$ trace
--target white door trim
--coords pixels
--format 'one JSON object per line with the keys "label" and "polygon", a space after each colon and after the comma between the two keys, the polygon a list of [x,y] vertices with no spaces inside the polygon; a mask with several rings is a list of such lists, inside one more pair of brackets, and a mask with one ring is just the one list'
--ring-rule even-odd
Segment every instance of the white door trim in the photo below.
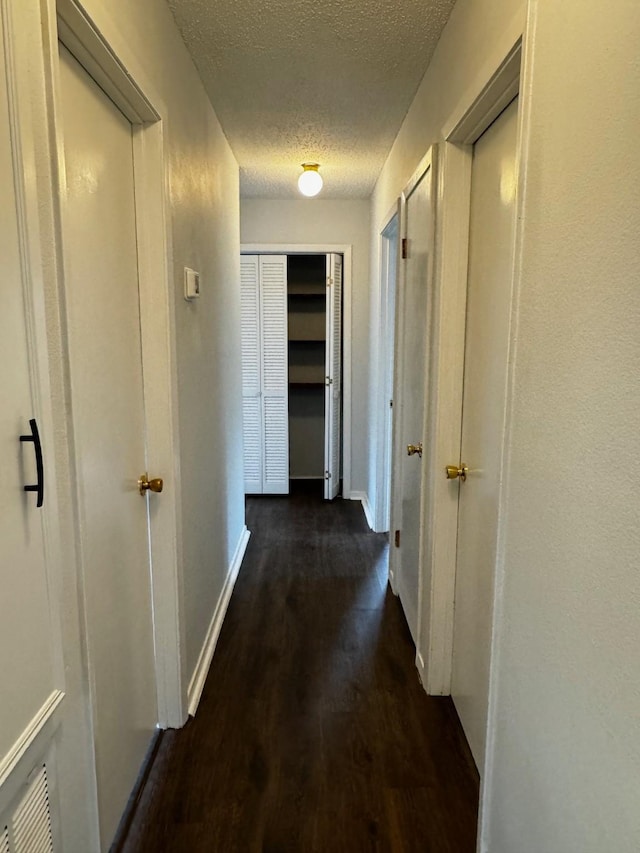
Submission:
{"label": "white door trim", "polygon": [[428,504],[430,511],[426,521],[425,539],[428,549],[425,558],[431,580],[431,589],[425,592],[423,606],[428,612],[428,636],[421,638],[425,654],[423,682],[428,693],[434,695],[450,694],[453,650],[453,621],[457,546],[458,494],[449,488],[444,475],[444,466],[459,462],[462,415],[462,390],[463,386],[472,154],[472,145],[519,92],[523,37],[521,27],[508,34],[507,39],[486,78],[477,80],[469,101],[457,108],[443,130],[444,141],[440,174],[440,235],[434,293],[432,377],[429,404],[430,416],[427,432],[431,437],[428,447]]}
{"label": "white door trim", "polygon": [[342,254],[344,259],[343,278],[343,376],[342,394],[343,414],[342,439],[343,469],[343,497],[358,500],[362,497],[360,493],[356,494],[351,492],[351,479],[352,440],[351,429],[352,418],[351,409],[351,354],[352,350],[351,337],[352,297],[352,246],[345,244],[301,244],[287,243],[283,244],[241,243],[241,254],[328,254],[333,253]]}
{"label": "white door trim", "polygon": [[[139,263],[139,273],[147,453],[149,470],[166,481],[162,501],[156,501],[150,511],[150,545],[158,710],[158,724],[162,727],[179,727],[187,720],[187,692],[182,604],[180,485],[177,406],[177,373],[175,353],[175,321],[171,276],[171,239],[165,216],[166,196],[166,160],[163,132],[166,108],[139,66],[134,47],[130,46],[108,19],[95,24],[77,0],[47,0],[49,11],[45,36],[45,56],[56,57],[58,36],[84,65],[133,124]],[[49,106],[52,116],[61,115],[57,63],[53,63],[54,85]],[[64,180],[64,155],[61,132],[57,125],[56,167],[60,179],[59,190]],[[64,245],[60,231],[59,236],[62,254],[57,263],[64,274]],[[61,208],[58,213],[59,223],[64,215]]]}
{"label": "white door trim", "polygon": [[431,511],[427,520],[426,539],[430,544],[431,589],[423,604],[431,613],[429,638],[423,638],[428,652],[423,680],[428,694],[450,694],[453,641],[453,615],[456,565],[458,502],[447,488],[443,466],[460,458],[460,451],[470,204],[472,145],[515,95],[519,95],[517,162],[518,195],[516,208],[511,299],[510,349],[508,359],[505,426],[500,478],[499,521],[495,575],[486,759],[480,771],[482,781],[478,841],[478,850],[487,851],[484,822],[490,793],[497,714],[496,670],[502,615],[502,599],[504,583],[504,529],[508,498],[505,490],[509,461],[513,377],[517,339],[519,289],[520,285],[530,121],[533,42],[535,32],[536,0],[529,0],[527,20],[518,13],[500,39],[491,61],[485,65],[462,104],[453,112],[442,133],[445,139],[440,176],[440,221],[434,309],[430,431],[432,438],[429,455]]}

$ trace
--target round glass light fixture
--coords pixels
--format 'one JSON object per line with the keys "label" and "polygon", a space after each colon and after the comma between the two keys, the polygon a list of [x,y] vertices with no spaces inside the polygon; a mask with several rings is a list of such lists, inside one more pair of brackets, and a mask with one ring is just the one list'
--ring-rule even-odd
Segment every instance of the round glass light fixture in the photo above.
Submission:
{"label": "round glass light fixture", "polygon": [[323,180],[319,173],[319,164],[315,163],[302,163],[303,171],[298,180],[298,187],[300,192],[307,197],[314,197],[319,193],[323,185]]}

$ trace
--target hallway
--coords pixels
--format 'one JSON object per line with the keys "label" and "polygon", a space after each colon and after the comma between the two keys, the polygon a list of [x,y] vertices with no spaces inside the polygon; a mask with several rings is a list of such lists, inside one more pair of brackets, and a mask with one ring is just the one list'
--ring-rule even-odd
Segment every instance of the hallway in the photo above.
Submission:
{"label": "hallway", "polygon": [[360,503],[349,501],[324,502],[317,493],[298,487],[290,498],[248,498],[246,520],[252,536],[223,627],[197,715],[183,730],[165,732],[123,848],[128,853],[288,851],[337,853],[367,851],[465,853],[474,851],[479,780],[450,699],[428,697],[420,685],[414,663],[415,651],[398,601],[387,587],[387,537],[369,532]]}

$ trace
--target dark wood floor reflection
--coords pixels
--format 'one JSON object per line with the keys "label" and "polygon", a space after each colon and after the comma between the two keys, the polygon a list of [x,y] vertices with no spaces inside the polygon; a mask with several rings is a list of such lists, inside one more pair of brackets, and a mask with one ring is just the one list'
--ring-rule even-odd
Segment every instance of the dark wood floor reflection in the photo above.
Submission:
{"label": "dark wood floor reflection", "polygon": [[387,539],[369,532],[359,503],[339,500],[326,504],[314,491],[300,489],[291,496],[248,499],[248,527],[253,533],[219,640],[197,716],[184,729],[165,734],[123,848],[127,853],[176,851],[192,853],[358,853],[372,850],[399,853],[470,853],[474,852],[479,781],[450,699],[426,697],[413,662],[415,653],[398,600],[387,590]]}

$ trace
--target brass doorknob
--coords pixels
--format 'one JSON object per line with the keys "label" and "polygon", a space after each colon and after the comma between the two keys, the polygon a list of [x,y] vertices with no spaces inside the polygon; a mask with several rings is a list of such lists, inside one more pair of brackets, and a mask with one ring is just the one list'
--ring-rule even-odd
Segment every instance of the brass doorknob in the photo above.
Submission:
{"label": "brass doorknob", "polygon": [[139,491],[142,496],[148,491],[159,493],[163,490],[163,478],[156,478],[149,480],[146,471],[138,480]]}
{"label": "brass doorknob", "polygon": [[410,457],[416,454],[422,459],[423,447],[421,441],[417,445],[409,444],[407,447],[407,453]]}
{"label": "brass doorknob", "polygon": [[446,471],[446,478],[451,480],[459,478],[462,482],[466,481],[467,475],[469,470],[466,464],[462,463],[460,467],[456,466],[446,466],[445,473]]}

